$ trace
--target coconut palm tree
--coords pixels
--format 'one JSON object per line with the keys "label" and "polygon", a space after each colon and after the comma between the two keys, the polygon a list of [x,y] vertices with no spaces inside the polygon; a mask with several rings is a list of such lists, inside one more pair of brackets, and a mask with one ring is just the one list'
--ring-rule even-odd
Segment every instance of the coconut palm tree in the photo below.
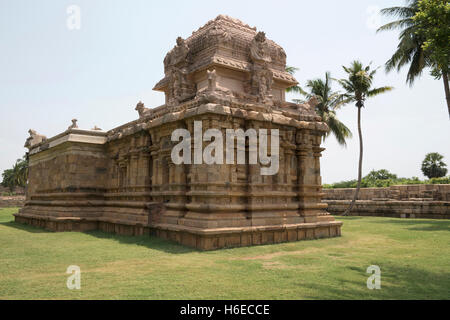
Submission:
{"label": "coconut palm tree", "polygon": [[395,29],[400,30],[399,41],[397,49],[385,65],[386,72],[390,72],[396,68],[398,72],[404,66],[409,65],[406,82],[412,85],[415,79],[421,76],[424,68],[428,67],[432,70],[431,74],[437,79],[442,76],[449,114],[450,117],[450,94],[448,72],[447,70],[441,70],[430,60],[430,52],[423,49],[426,39],[418,33],[420,24],[412,18],[419,12],[419,0],[406,0],[406,5],[387,8],[385,8],[380,11],[382,15],[394,17],[398,18],[398,20],[393,21],[380,27],[376,32],[393,30]]}
{"label": "coconut palm tree", "polygon": [[365,67],[363,65],[360,61],[354,60],[349,67],[343,66],[344,71],[348,74],[348,79],[343,79],[337,80],[345,91],[346,92],[342,95],[343,103],[349,103],[354,102],[357,108],[358,116],[357,118],[360,149],[359,158],[357,187],[351,203],[348,209],[344,213],[346,216],[352,209],[358,196],[361,184],[362,174],[363,144],[361,125],[361,109],[364,107],[366,99],[391,90],[394,88],[388,86],[373,88],[372,85],[374,76],[377,70],[370,70],[370,65]]}
{"label": "coconut palm tree", "polygon": [[[351,138],[352,134],[349,128],[342,123],[336,116],[336,111],[342,104],[342,98],[340,94],[331,90],[331,82],[332,80],[329,72],[326,72],[324,80],[320,79],[308,80],[306,86],[309,90],[309,92],[304,91],[299,85],[287,89],[287,92],[294,92],[299,93],[305,97],[308,100],[314,97],[318,100],[318,104],[316,106],[316,112],[328,126],[331,130],[324,136],[324,140],[332,133],[340,145],[346,146],[346,138]],[[299,69],[293,67],[286,67],[286,71],[292,74]],[[299,103],[304,103],[307,101],[300,99],[293,99],[294,102]]]}
{"label": "coconut palm tree", "polygon": [[5,187],[8,187],[12,193],[17,186],[26,187],[27,182],[28,178],[28,160],[26,155],[21,159],[17,159],[16,162],[11,169],[4,170],[2,174],[3,180],[1,184]]}
{"label": "coconut palm tree", "polygon": [[332,79],[329,72],[325,72],[325,79],[318,79],[308,80],[306,86],[309,90],[309,92],[300,91],[308,100],[314,97],[318,100],[318,104],[316,106],[316,112],[328,126],[331,130],[324,136],[324,140],[332,133],[340,145],[346,146],[346,139],[352,137],[352,134],[349,128],[342,123],[336,116],[336,110],[342,106],[343,99],[341,94],[338,92],[333,92],[331,88],[331,83]]}
{"label": "coconut palm tree", "polygon": [[[292,86],[286,89],[286,92],[291,93],[300,93],[300,94],[304,93],[304,92],[299,85],[294,85],[296,86]],[[286,66],[285,71],[292,75],[293,75],[299,70],[298,68],[291,66]]]}
{"label": "coconut palm tree", "polygon": [[418,4],[419,0],[406,0],[406,6],[400,6],[385,8],[380,11],[382,15],[396,17],[400,18],[399,19],[386,24],[380,27],[377,32],[397,29],[401,30],[399,37],[399,43],[396,50],[390,59],[386,62],[385,67],[386,71],[389,72],[396,68],[398,72],[403,66],[409,64],[409,67],[407,75],[407,83],[412,85],[415,79],[421,75],[423,70],[429,63],[427,54],[423,49],[424,39],[417,35],[417,24],[413,19],[414,15],[418,12]]}
{"label": "coconut palm tree", "polygon": [[26,158],[26,156],[25,156],[21,159],[17,159],[17,160],[13,167],[14,177],[15,183],[17,186],[24,187],[26,186],[28,178],[28,162]]}

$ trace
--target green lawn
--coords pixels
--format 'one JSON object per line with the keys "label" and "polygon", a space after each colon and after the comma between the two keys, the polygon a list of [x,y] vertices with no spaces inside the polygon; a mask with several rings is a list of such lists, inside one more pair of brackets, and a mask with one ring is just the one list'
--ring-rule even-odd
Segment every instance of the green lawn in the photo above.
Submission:
{"label": "green lawn", "polygon": [[[55,233],[15,223],[12,215],[17,209],[0,209],[0,299],[276,299],[450,299],[450,220],[424,220],[371,217],[338,217],[344,221],[342,237],[282,244],[230,249],[208,252],[200,252],[152,237],[127,237],[98,232],[81,233],[75,232]],[[78,265],[81,269],[81,290],[69,290],[66,286],[67,277],[66,270],[69,265]],[[378,265],[381,269],[381,290],[369,290],[366,286],[367,277],[366,270],[369,265]]]}

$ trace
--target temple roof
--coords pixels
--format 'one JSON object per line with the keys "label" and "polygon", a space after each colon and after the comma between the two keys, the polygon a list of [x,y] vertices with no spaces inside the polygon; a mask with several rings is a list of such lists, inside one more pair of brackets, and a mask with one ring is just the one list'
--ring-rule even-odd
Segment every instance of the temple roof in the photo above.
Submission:
{"label": "temple roof", "polygon": [[[179,50],[182,53],[181,45],[186,48],[185,67],[188,73],[199,71],[206,69],[213,65],[217,65],[236,70],[246,72],[251,72],[252,68],[252,61],[250,55],[250,47],[258,32],[256,28],[248,25],[237,19],[224,15],[219,15],[215,19],[211,20],[197,30],[193,32],[191,36],[185,40],[178,38],[177,44],[166,56],[165,61],[165,70],[166,76],[159,82],[155,85],[154,90],[163,90],[167,85],[169,80],[167,74],[171,63],[176,64],[182,61],[173,61]],[[285,83],[289,86],[295,85],[297,82],[294,77],[285,71],[286,63],[286,53],[280,46],[273,41],[268,39],[264,39],[270,53],[270,58],[269,67],[272,71],[274,80],[280,81]]]}

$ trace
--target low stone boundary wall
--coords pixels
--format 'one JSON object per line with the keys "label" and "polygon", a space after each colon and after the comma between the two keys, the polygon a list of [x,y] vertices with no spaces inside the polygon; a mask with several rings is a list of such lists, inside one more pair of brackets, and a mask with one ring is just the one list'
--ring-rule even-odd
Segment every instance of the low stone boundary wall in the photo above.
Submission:
{"label": "low stone boundary wall", "polygon": [[[403,200],[419,199],[441,201],[450,201],[450,184],[431,184],[427,185],[421,184],[416,185],[404,185],[392,186],[384,188],[361,188],[359,194],[358,200],[375,200],[380,199]],[[323,199],[330,200],[351,200],[355,190],[354,188],[341,188],[337,189],[323,189],[324,195]]]}
{"label": "low stone boundary wall", "polygon": [[[383,201],[361,200],[357,200],[353,209],[350,215],[361,216],[379,216],[405,218],[418,218],[441,219],[450,219],[450,202],[430,201],[399,201],[391,200]],[[328,210],[331,214],[338,215],[342,214],[347,209],[351,202],[350,200],[323,200],[328,203]]]}
{"label": "low stone boundary wall", "polygon": [[[386,188],[364,188],[360,189],[359,196],[352,211],[351,215],[399,217],[404,218],[421,218],[450,219],[450,185],[402,185],[400,186],[393,186]],[[344,188],[340,189],[323,189],[325,195],[323,201],[328,204],[328,211],[332,214],[340,215],[348,208],[354,193],[355,189],[351,188]]]}
{"label": "low stone boundary wall", "polygon": [[24,206],[25,202],[25,196],[0,196],[0,208],[11,207],[20,207]]}

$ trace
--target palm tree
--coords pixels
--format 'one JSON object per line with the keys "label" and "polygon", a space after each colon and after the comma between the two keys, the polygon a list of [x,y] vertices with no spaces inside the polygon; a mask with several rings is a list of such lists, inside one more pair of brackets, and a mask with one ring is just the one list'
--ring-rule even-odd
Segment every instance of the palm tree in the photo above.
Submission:
{"label": "palm tree", "polygon": [[[292,86],[286,89],[286,92],[291,93],[300,93],[300,94],[304,93],[300,86],[296,85],[294,86]],[[294,75],[299,69],[295,67],[291,66],[286,66],[285,71],[292,75]]]}
{"label": "palm tree", "polygon": [[428,65],[428,55],[423,49],[424,39],[417,35],[418,24],[413,19],[414,15],[418,12],[418,4],[419,0],[406,0],[406,6],[385,8],[380,11],[382,15],[397,17],[400,19],[392,22],[391,22],[380,27],[376,32],[400,29],[399,42],[397,49],[390,59],[386,62],[385,67],[386,71],[389,72],[396,68],[398,72],[403,66],[409,64],[409,67],[407,75],[407,83],[412,85],[415,79],[421,75],[423,70]]}
{"label": "palm tree", "polygon": [[443,177],[447,174],[447,170],[446,166],[448,166],[442,161],[444,157],[444,156],[436,152],[431,152],[433,153],[428,153],[422,163],[421,169],[424,175],[428,177],[429,179],[434,178],[438,178]]}
{"label": "palm tree", "polygon": [[319,79],[308,80],[306,86],[309,90],[309,92],[301,92],[308,100],[314,97],[318,100],[318,104],[316,106],[316,112],[328,126],[331,130],[324,136],[324,140],[331,133],[333,134],[340,145],[346,146],[346,138],[351,138],[352,134],[349,128],[342,123],[336,116],[336,110],[341,107],[343,102],[342,95],[337,92],[333,92],[331,89],[331,82],[332,80],[329,72],[325,72],[325,80],[318,78]]}
{"label": "palm tree", "polygon": [[372,88],[373,78],[377,70],[370,70],[370,66],[363,67],[362,63],[356,60],[351,63],[350,67],[343,66],[344,71],[348,74],[348,79],[337,80],[346,92],[342,95],[343,101],[342,103],[348,103],[355,102],[358,112],[358,131],[360,148],[358,172],[358,181],[354,196],[348,209],[344,213],[346,216],[352,209],[358,196],[361,184],[362,173],[363,143],[361,127],[361,109],[364,105],[367,98],[392,90],[393,88],[388,86],[376,88]]}
{"label": "palm tree", "polygon": [[5,187],[8,187],[12,193],[17,186],[26,187],[27,182],[28,178],[28,159],[26,154],[22,159],[17,159],[15,163],[11,169],[4,170],[2,174],[3,180],[1,184]]}
{"label": "palm tree", "polygon": [[[318,100],[318,104],[316,106],[316,112],[328,126],[331,130],[324,136],[324,140],[331,132],[335,136],[339,144],[346,146],[346,138],[351,138],[352,134],[349,128],[342,123],[336,116],[336,111],[342,104],[342,99],[340,93],[331,91],[331,77],[329,72],[326,72],[325,76],[325,80],[320,79],[308,80],[306,86],[309,90],[309,92],[305,91],[298,86],[291,87],[286,90],[288,92],[294,92],[299,93],[307,98],[308,100],[314,97]],[[292,74],[298,69],[294,67],[286,67],[286,71]],[[294,102],[299,103],[305,103],[306,101],[299,99],[293,99]]]}
{"label": "palm tree", "polygon": [[28,162],[26,158],[26,156],[25,156],[21,159],[17,159],[17,160],[13,167],[14,177],[15,183],[17,186],[24,187],[26,186],[28,178]]}
{"label": "palm tree", "polygon": [[419,10],[419,0],[406,0],[406,5],[402,7],[400,6],[381,9],[381,14],[398,18],[398,20],[388,23],[380,27],[377,32],[397,29],[401,30],[399,37],[399,43],[396,50],[390,59],[386,62],[385,67],[387,73],[396,68],[398,72],[404,66],[409,64],[406,82],[412,85],[415,79],[421,76],[424,68],[428,67],[432,68],[432,75],[440,74],[435,78],[439,78],[441,74],[444,82],[445,93],[447,101],[449,115],[450,117],[450,91],[448,83],[448,74],[446,70],[438,71],[436,66],[430,61],[430,53],[424,50],[423,46],[425,42],[424,38],[418,34],[419,24],[413,18]]}

